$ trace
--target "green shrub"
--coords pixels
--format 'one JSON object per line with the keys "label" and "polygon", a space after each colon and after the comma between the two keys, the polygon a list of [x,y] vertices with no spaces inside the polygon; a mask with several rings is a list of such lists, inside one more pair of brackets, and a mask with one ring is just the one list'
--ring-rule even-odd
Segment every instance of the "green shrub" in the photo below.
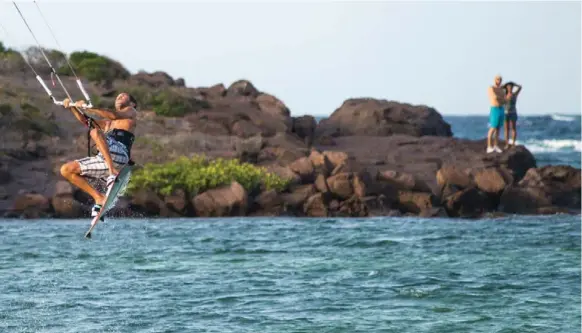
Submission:
{"label": "green shrub", "polygon": [[53,121],[49,119],[35,106],[25,101],[22,101],[20,106],[22,111],[18,118],[13,121],[12,127],[23,131],[30,130],[43,134],[50,136],[58,135],[59,131],[58,125]]}
{"label": "green shrub", "polygon": [[[130,75],[129,71],[123,67],[120,63],[109,58],[89,51],[83,51],[79,52],[74,52],[68,57],[78,75],[86,78],[87,80],[96,82],[107,81],[112,81],[116,79],[127,79]],[[68,66],[61,66],[58,71],[61,74],[68,75],[72,74]]]}
{"label": "green shrub", "polygon": [[126,191],[130,194],[139,189],[148,189],[167,196],[177,189],[183,189],[194,195],[236,181],[242,185],[248,191],[253,191],[262,185],[267,189],[284,190],[290,182],[274,174],[269,173],[264,169],[248,163],[242,163],[237,159],[229,160],[221,159],[209,160],[202,156],[195,156],[191,158],[182,157],[170,162],[162,164],[147,164],[133,174]]}
{"label": "green shrub", "polygon": [[3,103],[1,104],[0,105],[0,115],[4,116],[8,116],[8,115],[12,114],[12,106],[9,104]]}
{"label": "green shrub", "polygon": [[46,55],[50,62],[52,66],[56,69],[66,66],[66,55],[60,51],[52,49],[43,48],[42,51],[39,47],[35,46],[31,46],[24,51],[24,55],[32,66],[41,76],[48,75],[52,72],[51,68],[46,61],[42,52]]}
{"label": "green shrub", "polygon": [[153,111],[157,114],[161,116],[174,117],[179,117],[184,115],[191,111],[193,107],[190,103],[188,99],[179,95],[180,94],[175,93],[170,90],[163,90],[154,96],[152,103],[153,105]]}
{"label": "green shrub", "polygon": [[0,74],[12,74],[27,71],[27,66],[21,53],[9,48],[6,48],[0,41]]}
{"label": "green shrub", "polygon": [[155,96],[156,92],[152,89],[140,86],[129,86],[118,89],[118,93],[124,91],[130,94],[135,97],[138,103],[140,109],[149,109],[153,107],[153,103]]}
{"label": "green shrub", "polygon": [[19,52],[13,49],[5,47],[3,43],[3,42],[0,41],[0,55],[11,54],[20,54]]}

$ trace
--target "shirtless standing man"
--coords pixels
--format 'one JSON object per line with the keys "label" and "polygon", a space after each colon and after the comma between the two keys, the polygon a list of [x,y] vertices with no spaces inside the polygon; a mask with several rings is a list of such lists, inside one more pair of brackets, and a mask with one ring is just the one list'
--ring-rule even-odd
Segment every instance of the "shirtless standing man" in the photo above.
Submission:
{"label": "shirtless standing man", "polygon": [[[112,186],[113,182],[121,167],[129,162],[131,149],[134,139],[134,132],[137,120],[137,103],[134,97],[126,93],[120,93],[115,100],[115,110],[93,108],[85,109],[86,113],[91,113],[108,120],[92,120],[100,127],[90,129],[90,136],[94,140],[99,151],[97,155],[67,162],[60,169],[61,175],[70,182],[91,196],[95,201],[91,214],[92,218],[98,214],[105,200],[105,196],[90,185],[85,178],[86,176],[106,180],[108,189]],[[81,100],[70,106],[70,100],[66,99],[63,102],[64,107],[70,109],[78,120],[85,124],[85,118],[74,109],[86,103]]]}
{"label": "shirtless standing man", "polygon": [[[499,153],[503,151],[498,147],[499,133],[504,121],[504,113],[505,95],[503,87],[501,87],[502,77],[497,75],[494,80],[494,85],[488,87],[488,95],[490,103],[489,128],[487,140],[487,153],[497,152]],[[492,146],[492,139],[494,139],[494,143]]]}

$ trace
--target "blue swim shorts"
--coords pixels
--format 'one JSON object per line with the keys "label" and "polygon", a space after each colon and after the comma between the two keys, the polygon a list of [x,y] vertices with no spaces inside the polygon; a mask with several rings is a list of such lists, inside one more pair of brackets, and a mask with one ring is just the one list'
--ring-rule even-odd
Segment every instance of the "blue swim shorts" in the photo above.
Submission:
{"label": "blue swim shorts", "polygon": [[516,122],[518,117],[516,112],[505,113],[505,121],[511,121]]}
{"label": "blue swim shorts", "polygon": [[503,107],[495,106],[491,106],[490,110],[489,121],[489,126],[492,128],[497,128],[497,129],[503,126],[504,120],[504,111]]}

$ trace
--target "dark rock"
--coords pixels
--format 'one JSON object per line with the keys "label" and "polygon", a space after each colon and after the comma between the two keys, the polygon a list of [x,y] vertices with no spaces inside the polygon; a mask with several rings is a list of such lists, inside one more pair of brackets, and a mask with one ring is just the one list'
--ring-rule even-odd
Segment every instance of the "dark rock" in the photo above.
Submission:
{"label": "dark rock", "polygon": [[361,198],[354,195],[346,200],[341,202],[338,210],[335,216],[346,217],[365,217],[369,215],[368,208]]}
{"label": "dark rock", "polygon": [[293,118],[293,123],[292,132],[296,134],[299,138],[303,139],[307,146],[311,146],[313,144],[315,132],[317,125],[315,118],[312,116],[307,115]]}
{"label": "dark rock", "polygon": [[151,73],[143,72],[143,71],[136,74],[130,76],[129,81],[134,84],[139,85],[144,85],[153,88],[158,88],[166,86],[173,86],[175,83],[173,78],[168,74],[164,72],[160,71],[155,72]]}
{"label": "dark rock", "polygon": [[274,190],[269,190],[261,193],[256,197],[250,210],[251,215],[266,216],[278,216],[283,214],[284,209],[283,205],[283,201],[279,193]]}
{"label": "dark rock", "polygon": [[336,197],[340,199],[348,199],[354,195],[354,190],[352,182],[353,174],[351,173],[339,173],[329,177],[327,180],[328,187],[331,193]]}
{"label": "dark rock", "polygon": [[204,88],[199,88],[197,89],[204,97],[218,98],[222,97],[226,95],[226,89],[224,85],[225,84],[217,84],[215,85],[210,87]]}
{"label": "dark rock", "polygon": [[290,164],[289,163],[289,168],[298,175],[301,179],[302,183],[306,184],[307,183],[312,183],[315,179],[315,170],[312,163],[308,157],[302,157],[297,160]]}
{"label": "dark rock", "polygon": [[448,215],[446,211],[443,207],[435,207],[431,208],[425,208],[420,211],[419,216],[420,217],[430,218],[435,217],[444,218],[448,217]]}
{"label": "dark rock", "polygon": [[301,214],[303,213],[303,206],[307,199],[316,193],[315,187],[311,184],[298,186],[292,189],[291,193],[284,193],[280,195],[282,199],[287,208],[293,212]]}
{"label": "dark rock", "polygon": [[310,196],[307,200],[304,205],[304,215],[311,217],[324,217],[328,216],[327,203],[323,194],[321,193],[317,193]]}
{"label": "dark rock", "polygon": [[32,218],[30,219],[48,217],[52,212],[52,208],[49,199],[45,196],[41,194],[32,192],[30,193],[22,193],[17,195],[14,201],[12,212],[18,214],[24,218]]}
{"label": "dark rock", "polygon": [[314,183],[314,185],[317,190],[318,191],[325,194],[329,192],[329,186],[328,186],[326,177],[322,174],[318,174]]}
{"label": "dark rock", "polygon": [[539,210],[545,207],[556,207],[554,209],[565,209],[574,212],[580,212],[581,202],[581,170],[569,166],[547,166],[540,168],[531,168],[519,183],[513,185],[506,188],[501,196],[500,205],[500,210],[507,213],[522,214],[538,214]]}
{"label": "dark rock", "polygon": [[422,192],[431,192],[431,188],[423,181],[419,179],[413,175],[405,172],[400,172],[392,170],[384,170],[378,172],[377,177],[378,180],[389,183],[391,185],[395,188],[399,190]]}
{"label": "dark rock", "polygon": [[322,120],[317,127],[317,136],[351,136],[355,135],[376,136],[387,136],[397,134],[404,134],[414,136],[452,136],[450,125],[444,121],[441,115],[435,109],[424,106],[416,106],[390,101],[365,98],[347,100],[327,118]]}
{"label": "dark rock", "polygon": [[258,163],[261,150],[264,146],[264,142],[261,136],[256,136],[243,140],[237,141],[235,145],[235,149],[238,157],[242,162],[246,162],[256,164]]}
{"label": "dark rock", "polygon": [[467,188],[453,194],[447,198],[446,197],[445,207],[449,216],[453,217],[470,218],[476,218],[482,216],[488,209],[490,205],[487,196],[477,188],[471,187],[472,188]]}
{"label": "dark rock", "polygon": [[423,211],[427,209],[431,209],[439,206],[439,203],[436,197],[431,193],[412,192],[406,191],[399,191],[397,201],[397,208],[402,211],[415,214],[419,214]]}
{"label": "dark rock", "polygon": [[149,190],[143,189],[140,190],[132,196],[130,204],[130,209],[137,212],[141,213],[147,216],[165,216],[169,215],[166,206],[165,202],[155,193]]}
{"label": "dark rock", "polygon": [[200,194],[196,195],[192,201],[193,206],[197,215],[201,217],[214,217],[237,216],[242,216],[246,215],[248,209],[249,203],[247,192],[238,182],[234,181],[229,185],[209,190]]}
{"label": "dark rock", "polygon": [[0,185],[8,184],[12,179],[12,177],[9,171],[7,170],[0,169]]}
{"label": "dark rock", "polygon": [[166,205],[166,207],[181,216],[187,216],[191,215],[193,209],[190,202],[188,194],[185,190],[181,189],[177,189],[169,195],[165,196],[163,200]]}
{"label": "dark rock", "polygon": [[64,218],[80,218],[84,217],[89,216],[89,206],[86,206],[75,200],[72,194],[62,194],[54,196],[51,200],[52,206],[54,210],[55,217]]}
{"label": "dark rock", "polygon": [[226,91],[226,96],[247,96],[256,97],[259,93],[259,92],[250,81],[244,80],[239,80],[234,82],[230,85]]}
{"label": "dark rock", "polygon": [[330,175],[334,167],[326,156],[318,151],[312,148],[309,158],[314,168],[316,174],[320,174],[326,177]]}

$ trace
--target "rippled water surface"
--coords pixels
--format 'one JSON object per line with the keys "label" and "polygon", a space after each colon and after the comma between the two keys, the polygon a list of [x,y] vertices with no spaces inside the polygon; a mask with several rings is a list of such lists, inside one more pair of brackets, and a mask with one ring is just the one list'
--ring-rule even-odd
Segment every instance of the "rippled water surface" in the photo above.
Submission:
{"label": "rippled water surface", "polygon": [[92,240],[82,239],[89,222],[85,220],[0,221],[0,332],[400,332],[580,332],[580,217],[553,216],[549,217],[518,217],[490,220],[464,221],[441,219],[235,219],[196,220],[112,220],[97,226]]}

